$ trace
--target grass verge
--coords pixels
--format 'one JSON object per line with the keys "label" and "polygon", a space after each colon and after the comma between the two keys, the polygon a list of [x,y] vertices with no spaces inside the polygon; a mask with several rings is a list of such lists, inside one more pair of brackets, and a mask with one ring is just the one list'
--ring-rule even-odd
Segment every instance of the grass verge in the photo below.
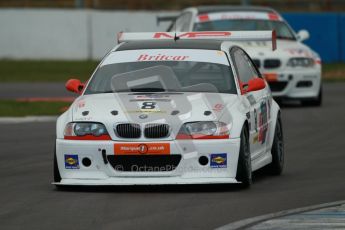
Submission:
{"label": "grass verge", "polygon": [[72,103],[68,102],[21,102],[13,100],[0,100],[0,117],[11,117],[34,116],[38,116],[57,115],[62,114],[65,110]]}
{"label": "grass verge", "polygon": [[[37,61],[25,60],[21,61],[5,60],[0,60],[0,82],[65,82],[73,76],[83,81],[87,80],[91,75],[98,63],[98,61]],[[345,63],[332,63],[328,64],[323,64],[323,79],[326,81],[345,81]]]}

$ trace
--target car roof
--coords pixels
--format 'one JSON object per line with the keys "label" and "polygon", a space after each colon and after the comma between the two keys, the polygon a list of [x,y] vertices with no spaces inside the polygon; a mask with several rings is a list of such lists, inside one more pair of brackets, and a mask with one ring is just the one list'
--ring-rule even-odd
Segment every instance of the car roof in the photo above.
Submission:
{"label": "car roof", "polygon": [[120,45],[116,50],[117,51],[131,50],[150,49],[194,49],[217,50],[221,50],[221,44],[225,41],[221,40],[180,40],[174,41],[172,38],[171,40],[155,41],[150,40],[136,41],[125,42]]}
{"label": "car roof", "polygon": [[273,9],[268,7],[254,6],[242,6],[224,5],[210,5],[208,6],[199,6],[195,7],[197,10],[199,15],[200,14],[215,12],[234,11],[252,11],[259,12],[278,13]]}

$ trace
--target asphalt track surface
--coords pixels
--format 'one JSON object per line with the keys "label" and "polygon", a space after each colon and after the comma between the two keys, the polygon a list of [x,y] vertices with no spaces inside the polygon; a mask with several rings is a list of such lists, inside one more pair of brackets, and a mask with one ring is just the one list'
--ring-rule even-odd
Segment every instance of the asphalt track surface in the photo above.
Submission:
{"label": "asphalt track surface", "polygon": [[34,97],[75,97],[76,94],[67,91],[64,86],[64,83],[42,83],[39,82],[35,83],[0,83],[0,99],[10,99]]}
{"label": "asphalt track surface", "polygon": [[135,187],[78,188],[65,191],[58,191],[51,185],[55,124],[51,123],[0,124],[0,229],[168,229],[212,229],[234,221],[278,211],[345,199],[345,185],[344,181],[345,171],[345,84],[324,84],[324,104],[321,108],[313,107],[304,108],[297,106],[289,106],[282,109],[286,151],[286,167],[283,175],[274,177],[267,175],[262,171],[255,174],[253,187],[247,190],[242,190],[235,186],[183,186]]}

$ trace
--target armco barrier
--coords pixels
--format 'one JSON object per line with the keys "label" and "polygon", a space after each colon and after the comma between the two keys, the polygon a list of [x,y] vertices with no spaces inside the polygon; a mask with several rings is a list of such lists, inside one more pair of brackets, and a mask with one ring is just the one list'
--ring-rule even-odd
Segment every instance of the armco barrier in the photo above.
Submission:
{"label": "armco barrier", "polygon": [[[116,44],[116,34],[120,31],[161,31],[167,29],[168,23],[163,24],[158,27],[156,24],[156,15],[175,14],[178,12],[136,11],[114,11],[80,10],[34,9],[0,9],[0,58],[20,59],[100,59],[110,49]],[[332,62],[345,61],[345,13],[284,13],[283,15],[296,31],[302,29],[306,29],[311,33],[311,38],[305,42],[319,53],[324,62]]]}

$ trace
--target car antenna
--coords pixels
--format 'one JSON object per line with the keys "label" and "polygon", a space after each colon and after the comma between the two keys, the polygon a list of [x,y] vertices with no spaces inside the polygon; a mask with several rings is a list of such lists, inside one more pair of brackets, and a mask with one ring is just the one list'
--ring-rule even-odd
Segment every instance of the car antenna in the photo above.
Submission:
{"label": "car antenna", "polygon": [[180,39],[177,35],[175,31],[174,38],[174,40],[175,42]]}
{"label": "car antenna", "polygon": [[174,40],[175,42],[180,39],[177,35],[176,30],[176,25],[177,19],[176,17],[175,21],[174,25],[175,23],[174,27],[175,31],[174,32]]}

